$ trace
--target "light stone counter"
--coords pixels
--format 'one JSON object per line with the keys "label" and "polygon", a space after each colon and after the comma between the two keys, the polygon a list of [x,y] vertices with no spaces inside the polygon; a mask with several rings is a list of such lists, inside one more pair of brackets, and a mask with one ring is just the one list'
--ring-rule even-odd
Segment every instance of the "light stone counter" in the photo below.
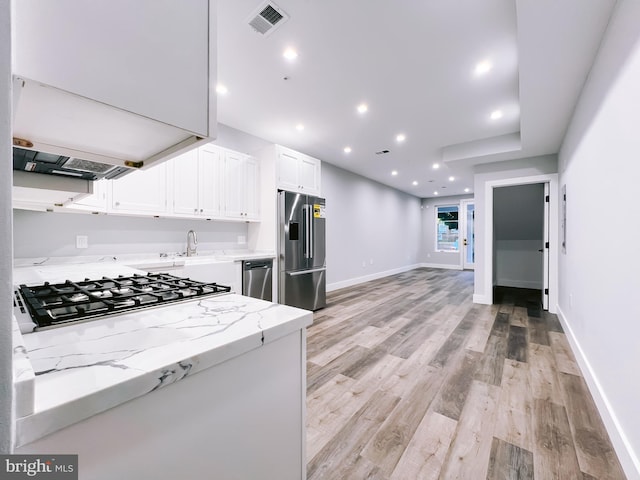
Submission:
{"label": "light stone counter", "polygon": [[[264,346],[311,324],[312,312],[233,294],[220,295],[131,312],[111,317],[39,332],[24,334],[14,333],[14,352],[18,371],[16,389],[22,389],[17,399],[16,446],[27,444],[56,431],[131,400],[151,393],[203,370]],[[133,270],[120,265],[107,268],[105,264],[15,269],[14,279],[22,283],[92,277],[99,271],[101,275],[130,274]]]}

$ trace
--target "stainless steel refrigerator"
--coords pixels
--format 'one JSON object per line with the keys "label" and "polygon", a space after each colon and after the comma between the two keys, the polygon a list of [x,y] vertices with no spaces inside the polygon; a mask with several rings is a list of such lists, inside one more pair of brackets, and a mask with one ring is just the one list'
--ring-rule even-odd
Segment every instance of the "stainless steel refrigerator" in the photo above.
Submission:
{"label": "stainless steel refrigerator", "polygon": [[279,247],[279,282],[278,286],[279,296],[279,303],[315,311],[326,306],[326,267],[325,244],[325,199],[291,192],[281,191],[279,195],[279,233],[278,237]]}

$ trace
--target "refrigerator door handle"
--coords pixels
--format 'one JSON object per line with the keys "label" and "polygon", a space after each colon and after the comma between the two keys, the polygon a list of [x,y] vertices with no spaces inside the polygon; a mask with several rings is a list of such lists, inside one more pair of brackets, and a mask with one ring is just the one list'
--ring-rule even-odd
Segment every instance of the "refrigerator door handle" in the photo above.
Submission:
{"label": "refrigerator door handle", "polygon": [[287,275],[292,276],[298,276],[300,275],[314,273],[319,272],[326,271],[326,267],[321,267],[323,268],[319,268],[301,271],[290,272],[286,272]]}
{"label": "refrigerator door handle", "polygon": [[308,204],[304,204],[302,208],[303,208],[304,232],[304,258],[308,259],[312,257],[311,248],[311,236],[310,213],[310,207]]}
{"label": "refrigerator door handle", "polygon": [[309,229],[309,258],[313,258],[314,254],[314,223],[313,205],[308,205]]}

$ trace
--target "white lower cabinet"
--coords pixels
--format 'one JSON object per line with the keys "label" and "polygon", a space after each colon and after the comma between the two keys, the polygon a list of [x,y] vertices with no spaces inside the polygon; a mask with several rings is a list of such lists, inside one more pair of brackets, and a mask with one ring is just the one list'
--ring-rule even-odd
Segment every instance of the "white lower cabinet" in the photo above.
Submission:
{"label": "white lower cabinet", "polygon": [[[150,392],[72,425],[33,442],[14,449],[16,454],[49,454],[62,448],[79,455],[81,478],[94,480],[137,479],[173,480],[180,479],[306,479],[305,442],[305,357],[306,332],[303,328],[200,371],[180,373],[185,377],[173,382],[173,375],[163,388],[149,388]],[[169,365],[157,375],[165,375],[182,362]],[[102,403],[109,405],[110,397],[106,394]]]}
{"label": "white lower cabinet", "polygon": [[167,186],[166,163],[144,170],[137,171],[115,180],[111,180],[111,198],[110,211],[131,214],[154,215],[162,215],[167,213]]}

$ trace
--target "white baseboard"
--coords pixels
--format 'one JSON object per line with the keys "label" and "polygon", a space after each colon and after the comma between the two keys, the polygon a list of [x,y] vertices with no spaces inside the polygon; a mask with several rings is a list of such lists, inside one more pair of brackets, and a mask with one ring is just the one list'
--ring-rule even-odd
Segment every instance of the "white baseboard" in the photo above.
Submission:
{"label": "white baseboard", "polygon": [[565,333],[574,353],[590,392],[595,402],[609,436],[625,473],[629,480],[640,480],[640,461],[629,442],[620,423],[615,414],[601,385],[572,330],[569,323],[560,306],[557,306],[557,314]]}
{"label": "white baseboard", "polygon": [[491,298],[489,298],[489,296],[482,294],[473,294],[473,298],[472,299],[473,303],[481,304],[490,305],[493,303]]}
{"label": "white baseboard", "polygon": [[342,281],[330,283],[326,285],[326,290],[327,292],[356,285],[388,276],[406,272],[420,267],[420,264],[413,264],[385,271],[375,273]]}
{"label": "white baseboard", "polygon": [[424,268],[429,268],[448,269],[459,270],[463,270],[463,268],[461,265],[443,264],[422,263],[416,266],[418,266]]}
{"label": "white baseboard", "polygon": [[511,279],[505,278],[497,278],[496,285],[500,286],[520,288],[535,289],[540,290],[544,287],[540,283],[540,281],[532,280]]}

